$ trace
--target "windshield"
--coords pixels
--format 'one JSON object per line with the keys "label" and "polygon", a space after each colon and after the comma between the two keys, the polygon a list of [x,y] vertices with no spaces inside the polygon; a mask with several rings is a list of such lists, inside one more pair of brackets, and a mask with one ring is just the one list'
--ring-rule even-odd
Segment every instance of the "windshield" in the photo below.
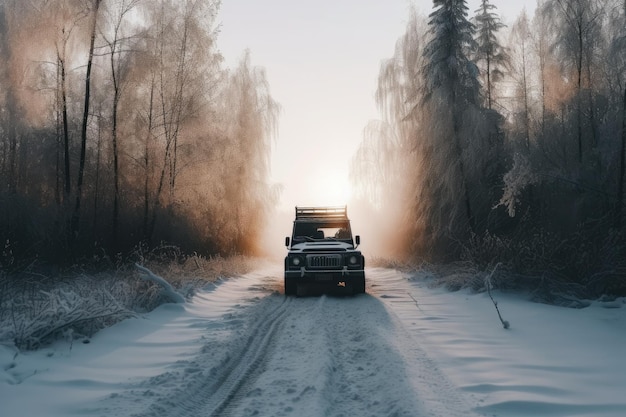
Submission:
{"label": "windshield", "polygon": [[352,236],[349,221],[342,220],[340,221],[325,222],[321,221],[317,222],[313,221],[305,222],[294,222],[293,239],[295,241],[330,240],[352,241]]}

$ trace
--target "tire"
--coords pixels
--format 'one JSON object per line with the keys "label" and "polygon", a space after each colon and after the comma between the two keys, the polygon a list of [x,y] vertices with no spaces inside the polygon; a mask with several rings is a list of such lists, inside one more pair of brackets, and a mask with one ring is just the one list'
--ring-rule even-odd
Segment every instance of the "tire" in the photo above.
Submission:
{"label": "tire", "polygon": [[296,295],[297,291],[297,283],[292,279],[286,278],[285,276],[284,283],[284,292],[286,296],[289,295]]}
{"label": "tire", "polygon": [[353,294],[362,294],[366,292],[365,279],[365,277],[361,277],[363,278],[358,278],[353,284]]}

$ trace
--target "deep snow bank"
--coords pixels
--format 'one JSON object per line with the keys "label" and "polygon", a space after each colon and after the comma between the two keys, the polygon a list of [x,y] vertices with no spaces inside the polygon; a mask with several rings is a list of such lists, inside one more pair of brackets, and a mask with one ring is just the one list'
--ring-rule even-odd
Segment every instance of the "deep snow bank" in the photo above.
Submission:
{"label": "deep snow bank", "polygon": [[572,309],[529,302],[524,296],[497,292],[493,294],[505,319],[511,322],[510,330],[503,330],[493,305],[487,294],[472,294],[466,291],[448,292],[440,288],[430,288],[426,272],[403,277],[388,270],[380,270],[373,273],[380,278],[380,284],[373,287],[372,292],[384,300],[414,334],[419,336],[420,344],[453,382],[474,399],[477,411],[496,416],[622,416],[626,415],[626,362],[623,358],[626,351],[626,298],[607,303],[595,302],[585,309]]}

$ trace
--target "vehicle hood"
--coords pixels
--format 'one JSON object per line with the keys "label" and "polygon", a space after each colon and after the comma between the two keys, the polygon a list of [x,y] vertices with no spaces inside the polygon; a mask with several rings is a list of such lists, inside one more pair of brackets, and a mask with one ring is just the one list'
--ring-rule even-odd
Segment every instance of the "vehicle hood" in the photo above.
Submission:
{"label": "vehicle hood", "polygon": [[292,246],[290,250],[292,252],[341,252],[350,251],[355,249],[353,245],[349,243],[344,242],[326,241],[320,242],[309,242],[299,243]]}

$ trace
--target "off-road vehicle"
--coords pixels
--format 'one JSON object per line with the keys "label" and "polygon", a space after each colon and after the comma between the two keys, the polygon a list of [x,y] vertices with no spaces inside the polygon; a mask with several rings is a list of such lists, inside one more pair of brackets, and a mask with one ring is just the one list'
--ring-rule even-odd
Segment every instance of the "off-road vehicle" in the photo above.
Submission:
{"label": "off-road vehicle", "polygon": [[353,237],[347,213],[347,207],[296,207],[291,238],[286,236],[285,244],[289,250],[284,262],[284,287],[286,295],[302,295],[312,288],[319,289],[336,289],[342,291],[350,291],[354,294],[365,292],[364,256],[356,249],[360,243],[360,236]]}

